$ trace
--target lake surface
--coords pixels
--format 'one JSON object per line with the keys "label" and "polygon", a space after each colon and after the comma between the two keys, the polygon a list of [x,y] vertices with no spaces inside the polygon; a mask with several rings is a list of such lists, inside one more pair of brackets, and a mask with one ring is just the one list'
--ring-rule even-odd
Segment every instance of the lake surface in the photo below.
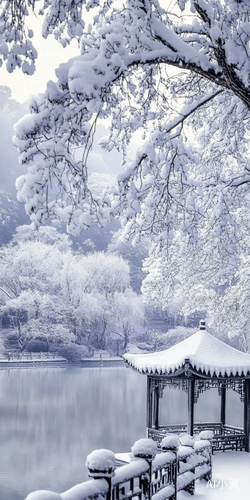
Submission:
{"label": "lake surface", "polygon": [[[87,472],[85,466],[86,456],[96,448],[108,448],[116,452],[130,451],[135,440],[145,436],[146,404],[146,377],[123,367],[116,368],[14,369],[0,371],[0,500],[23,500],[28,493],[37,489],[50,489],[54,491],[64,491],[74,485],[87,479]],[[187,395],[177,389],[165,389],[164,397],[161,401],[160,423],[184,423],[187,419]],[[220,398],[214,388],[201,395],[196,406],[195,421],[218,421],[220,412]],[[228,391],[227,412],[227,423],[242,426],[243,418],[243,405],[234,391]]]}

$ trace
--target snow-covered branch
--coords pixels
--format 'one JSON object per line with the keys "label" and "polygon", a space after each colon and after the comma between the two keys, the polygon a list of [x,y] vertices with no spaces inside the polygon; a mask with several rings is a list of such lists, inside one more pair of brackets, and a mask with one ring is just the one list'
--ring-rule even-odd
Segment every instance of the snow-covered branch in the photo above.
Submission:
{"label": "snow-covered branch", "polygon": [[[249,207],[248,191],[250,107],[249,51],[250,31],[249,6],[247,0],[223,2],[180,0],[175,11],[169,12],[155,1],[127,0],[123,6],[114,1],[99,6],[90,31],[83,36],[81,54],[58,68],[56,72],[57,82],[49,82],[45,94],[34,99],[29,114],[16,125],[14,141],[20,152],[20,161],[27,166],[27,174],[17,180],[18,197],[36,226],[43,223],[47,217],[58,218],[66,223],[68,231],[78,233],[94,222],[105,224],[113,217],[120,217],[125,228],[125,237],[132,237],[136,243],[144,233],[153,239],[152,255],[168,260],[171,254],[182,255],[196,248],[205,256],[204,273],[214,260],[217,274],[219,260],[227,276],[236,267],[241,245],[238,239],[239,226],[244,217],[238,215],[242,206]],[[118,171],[117,185],[109,189],[99,198],[92,193],[88,181],[88,160],[97,122],[107,119],[110,124],[109,136],[102,143],[103,150],[110,151],[115,148],[123,153],[123,160]],[[134,158],[130,161],[129,147],[136,140],[139,146]],[[209,241],[210,252],[216,250],[213,257],[203,247]],[[172,65],[174,72],[167,73]]]}

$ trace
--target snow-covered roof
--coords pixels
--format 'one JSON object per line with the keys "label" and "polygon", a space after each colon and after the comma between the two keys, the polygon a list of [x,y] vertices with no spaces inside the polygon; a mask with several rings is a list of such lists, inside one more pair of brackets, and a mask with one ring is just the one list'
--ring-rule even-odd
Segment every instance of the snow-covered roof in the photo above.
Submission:
{"label": "snow-covered roof", "polygon": [[166,350],[148,354],[131,354],[127,353],[123,356],[127,364],[142,373],[151,374],[159,374],[174,375],[176,371],[185,366],[185,360],[189,360],[190,366],[196,371],[201,370],[205,375],[228,376],[246,376],[250,371],[250,354],[244,353],[226,344],[210,334],[204,329],[200,329],[197,333]]}

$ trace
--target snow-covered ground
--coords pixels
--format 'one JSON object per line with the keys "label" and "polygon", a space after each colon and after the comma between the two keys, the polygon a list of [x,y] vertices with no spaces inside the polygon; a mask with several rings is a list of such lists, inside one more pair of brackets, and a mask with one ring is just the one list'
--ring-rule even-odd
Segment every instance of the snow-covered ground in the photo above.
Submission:
{"label": "snow-covered ground", "polygon": [[178,492],[178,500],[185,500],[193,498],[195,500],[249,500],[250,496],[250,453],[242,452],[220,452],[213,455],[213,472],[211,484],[204,481],[196,481],[195,494],[192,498],[189,493],[183,492]]}

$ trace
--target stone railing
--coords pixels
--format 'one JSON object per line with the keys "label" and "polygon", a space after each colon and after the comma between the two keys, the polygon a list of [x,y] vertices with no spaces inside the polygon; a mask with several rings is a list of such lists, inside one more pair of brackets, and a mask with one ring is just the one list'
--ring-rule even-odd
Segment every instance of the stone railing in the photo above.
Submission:
{"label": "stone railing", "polygon": [[6,353],[5,358],[5,359],[10,360],[27,360],[52,359],[64,359],[55,352],[36,352],[38,353],[32,352],[28,352],[24,351],[20,353],[19,351],[10,351]]}
{"label": "stone railing", "polygon": [[96,450],[89,455],[86,463],[88,474],[92,479],[76,486],[62,493],[58,493],[42,490],[30,493],[25,500],[161,500],[176,500],[178,491],[184,490],[194,495],[195,479],[201,479],[210,480],[212,472],[211,451],[211,431],[201,432],[198,439],[194,440],[191,436],[185,435],[179,437],[171,435],[165,437],[162,441],[160,451],[153,439],[141,439],[133,445],[129,463],[125,463],[116,469],[117,464],[115,454],[109,450]]}

